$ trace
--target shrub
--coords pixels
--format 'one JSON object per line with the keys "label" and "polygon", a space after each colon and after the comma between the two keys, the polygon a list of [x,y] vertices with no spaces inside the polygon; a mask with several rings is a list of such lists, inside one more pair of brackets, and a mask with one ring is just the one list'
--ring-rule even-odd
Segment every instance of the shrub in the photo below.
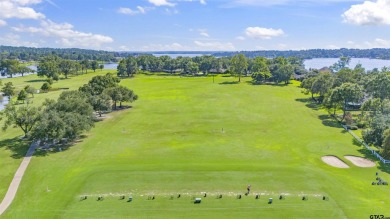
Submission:
{"label": "shrub", "polygon": [[51,89],[51,85],[47,82],[46,82],[42,85],[41,89],[43,92],[47,92]]}
{"label": "shrub", "polygon": [[48,78],[47,81],[48,84],[51,85],[54,83],[54,82],[52,78]]}
{"label": "shrub", "polygon": [[361,121],[362,122],[358,122],[357,125],[357,127],[362,129],[365,128],[366,128],[367,124],[366,123]]}
{"label": "shrub", "polygon": [[353,125],[349,127],[351,128],[349,129],[354,130],[358,130],[358,127]]}
{"label": "shrub", "polygon": [[347,125],[350,125],[354,123],[354,121],[351,113],[349,111],[347,114],[346,112],[345,118],[344,118]]}

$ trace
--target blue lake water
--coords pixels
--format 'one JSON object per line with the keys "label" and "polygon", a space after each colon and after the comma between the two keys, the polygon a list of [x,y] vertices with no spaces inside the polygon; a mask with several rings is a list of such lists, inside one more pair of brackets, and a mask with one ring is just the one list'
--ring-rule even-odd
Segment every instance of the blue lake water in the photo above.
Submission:
{"label": "blue lake water", "polygon": [[[352,58],[350,63],[348,67],[353,68],[358,64],[362,64],[363,67],[367,70],[371,70],[375,68],[381,69],[384,67],[390,67],[390,60],[373,59],[365,58]],[[317,69],[320,69],[324,67],[328,67],[332,65],[338,61],[340,59],[334,58],[318,58],[314,59],[306,60],[304,62],[306,70],[307,69],[313,68]]]}

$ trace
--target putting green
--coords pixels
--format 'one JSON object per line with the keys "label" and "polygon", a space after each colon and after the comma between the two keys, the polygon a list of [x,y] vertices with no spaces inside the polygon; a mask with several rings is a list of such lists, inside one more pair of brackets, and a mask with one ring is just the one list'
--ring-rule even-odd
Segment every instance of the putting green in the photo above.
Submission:
{"label": "putting green", "polygon": [[[139,218],[239,218],[279,217],[296,218],[369,218],[371,214],[382,214],[390,216],[389,187],[370,185],[375,179],[375,172],[379,172],[383,180],[390,181],[389,168],[378,163],[378,168],[357,168],[346,159],[349,169],[334,168],[322,162],[321,157],[330,154],[341,157],[346,154],[364,157],[364,148],[353,144],[353,138],[329,118],[325,112],[315,108],[296,85],[282,86],[263,85],[253,86],[245,82],[238,84],[221,83],[236,80],[229,77],[217,77],[214,84],[211,77],[184,78],[165,76],[140,76],[120,82],[129,87],[139,95],[140,99],[132,104],[133,108],[112,113],[110,118],[98,123],[83,141],[60,153],[36,156],[30,164],[14,202],[2,217],[7,218],[99,218],[116,217]],[[209,195],[199,204],[193,204],[193,197],[201,197],[205,191]],[[134,201],[119,200],[120,195],[132,196]],[[248,183],[252,185],[251,194],[244,197]],[[95,201],[100,194],[105,197],[103,201]],[[80,202],[80,197],[88,194],[88,199]],[[277,199],[281,193],[286,195],[284,200]],[[155,195],[155,200],[147,200],[148,195]],[[269,198],[274,198],[274,204],[267,204]],[[243,199],[236,199],[237,194],[243,194]],[[170,199],[180,193],[183,197]],[[222,199],[215,198],[219,194],[224,194]],[[303,194],[309,199],[302,202]],[[254,194],[261,194],[257,201]],[[322,196],[326,196],[328,200],[322,200]]]}

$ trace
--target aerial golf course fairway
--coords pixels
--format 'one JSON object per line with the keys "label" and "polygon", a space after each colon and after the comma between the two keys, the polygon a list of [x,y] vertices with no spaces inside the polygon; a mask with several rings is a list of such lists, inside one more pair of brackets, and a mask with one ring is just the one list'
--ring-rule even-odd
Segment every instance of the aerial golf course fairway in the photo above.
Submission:
{"label": "aerial golf course fairway", "polygon": [[[327,116],[325,111],[315,108],[296,83],[285,86],[262,85],[254,86],[244,81],[239,84],[229,83],[238,79],[227,77],[216,77],[214,84],[211,77],[178,77],[137,75],[134,79],[123,79],[121,84],[133,89],[140,99],[130,104],[132,108],[108,114],[105,120],[98,123],[81,141],[63,152],[35,155],[27,170],[15,199],[9,208],[0,218],[368,218],[372,215],[383,215],[390,218],[390,186],[372,186],[377,171],[383,180],[390,182],[390,168],[378,162],[376,167],[368,168],[357,167],[343,156],[353,155],[372,159],[363,148],[355,143],[352,137]],[[343,160],[350,168],[343,169],[330,166],[322,161],[321,156],[333,155]],[[78,77],[59,82],[72,89],[82,86]],[[0,147],[0,158],[13,163],[21,162],[20,158],[4,156],[6,149]],[[249,196],[244,195],[248,184],[252,185]],[[193,204],[194,197],[203,198],[200,204]],[[93,74],[83,75],[85,84]],[[8,135],[3,133],[0,140],[5,141]],[[2,188],[1,200],[7,190]],[[268,204],[268,198],[273,198],[273,204]],[[105,197],[102,201],[96,201],[99,196]],[[131,194],[133,202],[126,202]],[[125,200],[120,200],[120,195],[125,195]],[[87,200],[79,200],[83,196],[87,196]],[[260,199],[255,199],[256,194],[260,195]],[[279,201],[279,195],[283,195],[283,199]],[[2,182],[2,187],[9,187]],[[242,199],[236,198],[241,193]],[[216,199],[220,193],[222,198]],[[154,200],[147,199],[154,196]]]}

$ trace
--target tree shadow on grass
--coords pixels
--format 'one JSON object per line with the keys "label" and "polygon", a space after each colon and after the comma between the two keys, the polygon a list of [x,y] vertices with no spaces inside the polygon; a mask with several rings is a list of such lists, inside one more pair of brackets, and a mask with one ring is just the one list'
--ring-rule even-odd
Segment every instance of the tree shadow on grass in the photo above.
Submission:
{"label": "tree shadow on grass", "polygon": [[268,83],[268,85],[276,87],[286,87],[290,84],[280,83],[276,84],[278,83]]}
{"label": "tree shadow on grass", "polygon": [[83,140],[89,136],[86,135],[81,135],[78,139],[68,142],[64,142],[53,145],[50,145],[42,143],[40,145],[35,151],[33,156],[41,157],[48,156],[48,155],[58,153],[69,150],[71,147],[79,143],[83,142]]}
{"label": "tree shadow on grass", "polygon": [[306,107],[307,107],[314,110],[318,110],[322,108],[321,105],[315,102],[312,102],[314,101],[310,98],[297,98],[296,101],[300,102],[305,103]]}
{"label": "tree shadow on grass", "polygon": [[19,137],[14,137],[16,138],[1,140],[0,143],[0,148],[5,148],[6,150],[10,150],[12,153],[11,157],[15,159],[19,159],[23,158],[26,154],[28,150],[31,143],[31,141],[22,139]]}
{"label": "tree shadow on grass", "polygon": [[[368,149],[364,148],[358,150],[363,156],[364,154],[364,158],[366,158],[370,160],[375,161],[375,162],[379,160],[379,159],[374,156]],[[379,162],[379,166],[376,167],[383,172],[390,174],[390,164],[385,164],[380,161]]]}
{"label": "tree shadow on grass", "polygon": [[[337,128],[341,128],[340,124],[331,116],[329,115],[321,115],[317,117],[321,120],[323,125],[330,127]],[[346,132],[343,128],[344,133]]]}
{"label": "tree shadow on grass", "polygon": [[355,138],[353,138],[352,141],[353,145],[360,147],[364,146],[362,144],[362,143]]}
{"label": "tree shadow on grass", "polygon": [[35,79],[31,80],[28,80],[24,82],[31,83],[39,83],[42,82],[40,83],[47,82],[47,80],[45,79]]}
{"label": "tree shadow on grass", "polygon": [[219,83],[221,85],[230,85],[239,84],[239,82],[237,81],[227,81]]}

